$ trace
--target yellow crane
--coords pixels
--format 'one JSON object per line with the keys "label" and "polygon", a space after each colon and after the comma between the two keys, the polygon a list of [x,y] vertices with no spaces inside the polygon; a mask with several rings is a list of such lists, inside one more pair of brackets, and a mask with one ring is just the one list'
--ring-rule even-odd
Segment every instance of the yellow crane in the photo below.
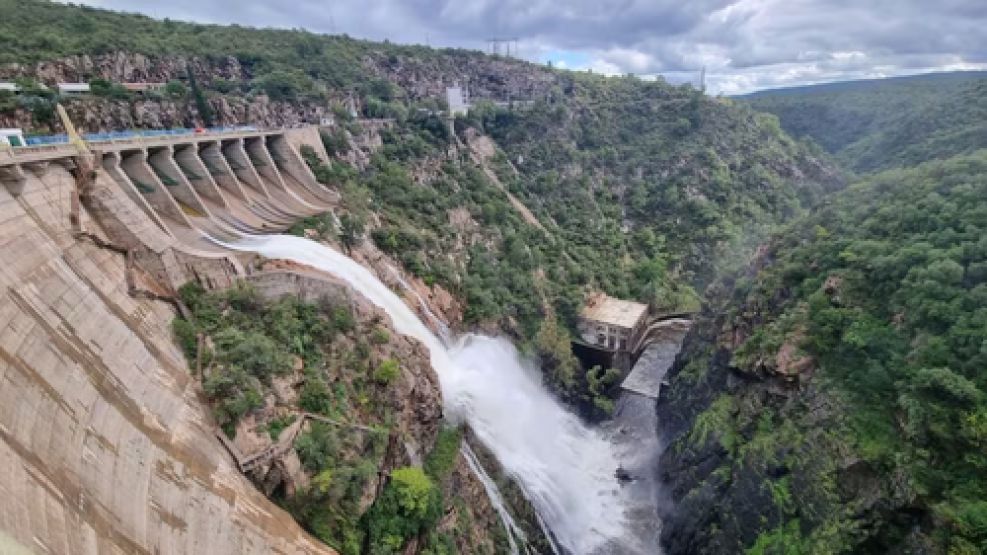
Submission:
{"label": "yellow crane", "polygon": [[84,232],[82,228],[80,214],[80,199],[85,197],[91,191],[97,176],[97,168],[94,155],[88,145],[77,131],[62,104],[56,104],[56,110],[68,137],[69,143],[76,147],[77,155],[73,158],[74,164],[72,172],[76,182],[76,188],[72,195],[71,202],[70,222],[74,234],[80,234]]}

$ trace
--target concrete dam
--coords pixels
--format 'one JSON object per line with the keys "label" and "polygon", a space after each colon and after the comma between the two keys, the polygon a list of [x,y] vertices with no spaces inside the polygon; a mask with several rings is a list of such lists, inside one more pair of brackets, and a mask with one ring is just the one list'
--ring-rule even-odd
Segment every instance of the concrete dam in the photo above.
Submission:
{"label": "concrete dam", "polygon": [[235,131],[57,145],[0,150],[0,464],[0,552],[71,554],[122,553],[331,553],[330,549],[307,535],[290,516],[265,498],[239,471],[237,463],[215,435],[213,420],[169,328],[178,308],[170,300],[178,286],[192,280],[214,289],[262,273],[251,271],[251,255],[227,251],[208,238],[231,239],[243,233],[277,232],[303,217],[333,209],[338,197],[317,182],[300,153],[301,145],[309,145],[327,162],[316,127],[271,131]]}

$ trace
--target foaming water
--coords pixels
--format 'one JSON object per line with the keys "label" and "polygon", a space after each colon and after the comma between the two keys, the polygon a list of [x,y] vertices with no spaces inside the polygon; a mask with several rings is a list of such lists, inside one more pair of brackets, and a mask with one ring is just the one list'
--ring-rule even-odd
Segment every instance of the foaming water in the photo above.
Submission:
{"label": "foaming water", "polygon": [[440,379],[447,417],[468,423],[482,443],[492,452],[507,472],[516,479],[548,528],[566,551],[578,554],[601,552],[622,553],[629,551],[624,542],[628,536],[625,497],[615,482],[614,471],[618,464],[613,445],[600,433],[588,427],[562,407],[542,386],[536,368],[519,354],[510,342],[502,339],[470,334],[452,339],[448,348],[429,330],[400,298],[363,266],[325,245],[294,236],[249,237],[229,247],[256,252],[270,258],[290,259],[322,270],[343,280],[389,314],[397,331],[420,340],[429,348],[432,365]]}

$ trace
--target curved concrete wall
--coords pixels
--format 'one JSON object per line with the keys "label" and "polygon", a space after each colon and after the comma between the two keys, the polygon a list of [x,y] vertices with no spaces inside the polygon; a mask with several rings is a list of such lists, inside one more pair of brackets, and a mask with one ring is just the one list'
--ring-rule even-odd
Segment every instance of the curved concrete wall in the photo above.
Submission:
{"label": "curved concrete wall", "polygon": [[[225,287],[245,276],[244,264],[233,254],[204,239],[203,231],[240,229],[276,230],[326,204],[307,206],[297,201],[296,178],[283,179],[274,163],[263,179],[249,162],[241,138],[227,139],[225,150],[216,139],[197,137],[100,145],[97,178],[78,201],[72,149],[28,150],[0,163],[0,362],[0,551],[70,554],[137,553],[173,554],[196,553],[332,553],[303,532],[288,515],[272,504],[241,475],[216,437],[214,422],[169,332],[174,310],[170,303],[148,299],[167,297],[182,283],[194,279],[209,288]],[[280,200],[269,197],[265,180],[277,187]],[[258,152],[273,161],[261,137]],[[81,224],[81,234],[69,224],[74,216]]]}
{"label": "curved concrete wall", "polygon": [[227,201],[198,155],[197,145],[182,145],[174,147],[173,151],[174,161],[184,176],[203,200],[208,200],[223,207],[227,207]]}
{"label": "curved concrete wall", "polygon": [[191,227],[184,212],[165,188],[166,187],[154,173],[147,162],[147,152],[143,150],[121,152],[121,168],[129,180],[146,199],[149,205],[155,210],[172,232],[174,231],[173,225]]}
{"label": "curved concrete wall", "polygon": [[[272,504],[239,473],[214,435],[213,423],[168,329],[174,314],[170,304],[128,296],[126,257],[83,236],[74,236],[68,223],[75,183],[70,173],[57,163],[36,174],[29,170],[16,197],[6,185],[0,186],[0,318],[0,526],[2,541],[34,552],[63,554],[148,553],[163,554],[328,553],[332,551],[306,535],[287,514]],[[114,226],[129,228],[134,239],[153,229],[158,242],[172,241],[122,189],[103,171],[87,204],[100,207],[94,215],[83,206],[78,213],[84,229],[106,243],[123,233]],[[189,271],[182,258],[196,256],[173,245],[163,252],[176,261],[175,273]],[[196,258],[200,264],[218,264],[212,273],[231,261]],[[143,157],[131,162],[139,174]]]}

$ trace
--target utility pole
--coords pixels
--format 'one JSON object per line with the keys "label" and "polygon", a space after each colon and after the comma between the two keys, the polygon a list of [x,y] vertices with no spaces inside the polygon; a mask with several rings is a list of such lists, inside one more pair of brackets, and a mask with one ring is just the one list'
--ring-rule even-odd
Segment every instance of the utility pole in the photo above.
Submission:
{"label": "utility pole", "polygon": [[705,93],[706,89],[706,66],[704,65],[701,70],[700,77],[700,91]]}

